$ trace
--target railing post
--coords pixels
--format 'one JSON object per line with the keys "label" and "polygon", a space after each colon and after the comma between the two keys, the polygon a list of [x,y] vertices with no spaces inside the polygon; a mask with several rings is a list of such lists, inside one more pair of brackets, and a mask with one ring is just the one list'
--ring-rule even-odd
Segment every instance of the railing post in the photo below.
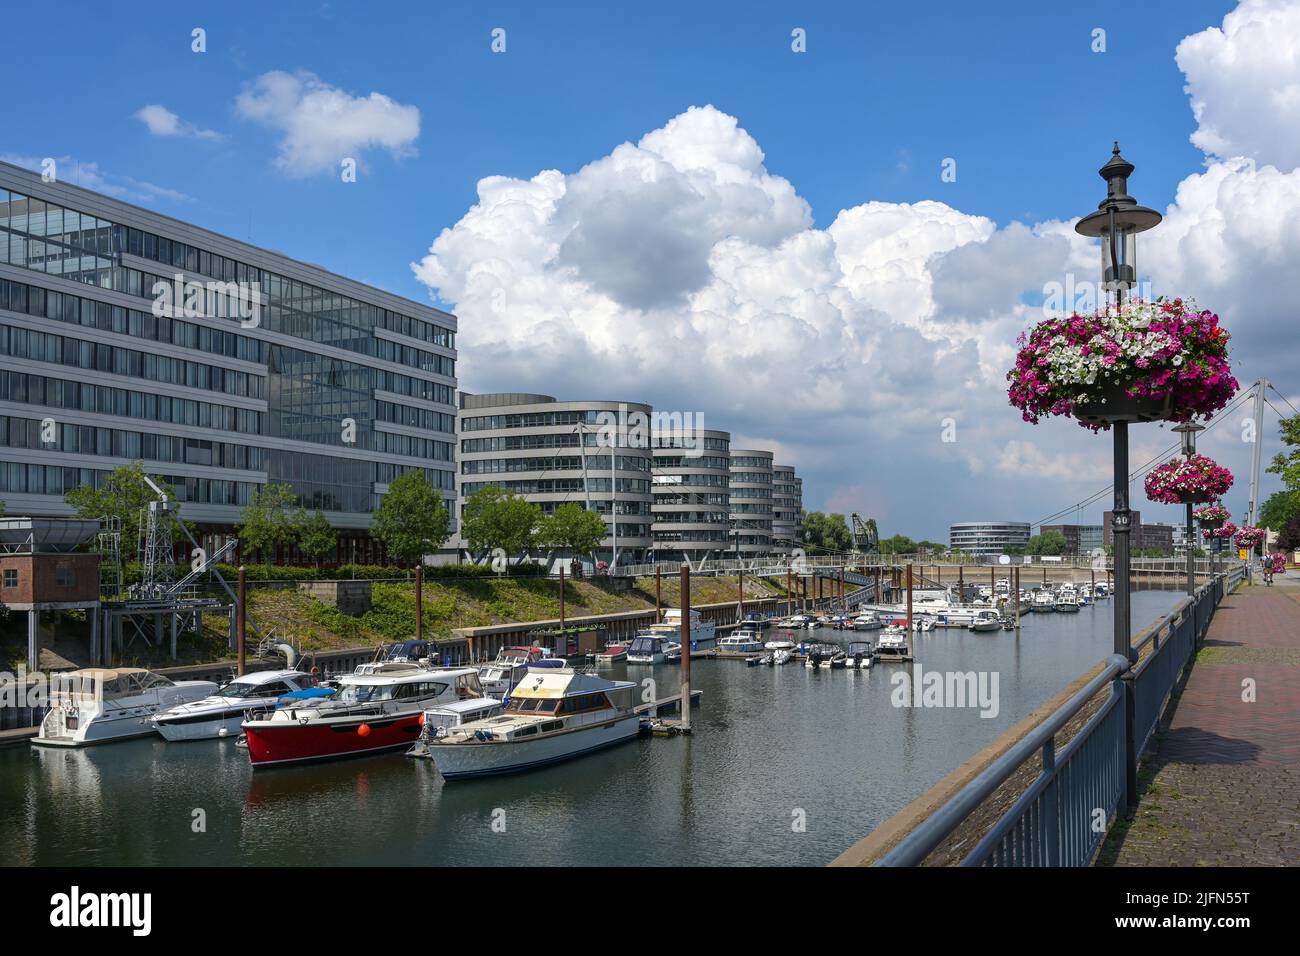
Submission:
{"label": "railing post", "polygon": [[1128,815],[1136,810],[1138,800],[1137,781],[1137,761],[1136,698],[1132,666],[1122,675],[1121,682],[1125,719],[1124,745],[1125,797],[1123,804]]}
{"label": "railing post", "polygon": [[1047,778],[1047,783],[1043,792],[1042,803],[1043,808],[1040,838],[1043,842],[1044,856],[1044,866],[1059,866],[1061,857],[1061,836],[1059,822],[1058,789],[1057,783],[1054,738],[1049,738],[1044,744],[1042,750],[1042,769]]}

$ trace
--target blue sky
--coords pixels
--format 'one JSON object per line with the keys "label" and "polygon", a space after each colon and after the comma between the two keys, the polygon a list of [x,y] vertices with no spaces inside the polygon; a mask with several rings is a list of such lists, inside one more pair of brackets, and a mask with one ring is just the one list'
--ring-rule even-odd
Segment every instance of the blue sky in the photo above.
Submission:
{"label": "blue sky", "polygon": [[[473,201],[476,181],[494,173],[527,178],[545,167],[570,172],[693,105],[711,104],[737,117],[765,150],[768,169],[795,183],[823,226],[840,210],[869,199],[905,202],[934,198],[1004,223],[1066,217],[1090,210],[1103,192],[1096,170],[1115,134],[1140,168],[1134,185],[1151,205],[1163,205],[1201,156],[1186,140],[1195,126],[1171,52],[1180,38],[1222,18],[1231,2],[827,4],[761,3],[310,3],[132,4],[130,16],[89,2],[59,5],[76,30],[59,31],[58,45],[20,41],[27,67],[9,72],[5,151],[27,156],[66,155],[188,195],[192,201],[148,204],[238,238],[251,239],[418,299],[428,294],[408,270],[440,228],[454,224]],[[420,110],[419,154],[398,160],[378,152],[354,185],[323,174],[292,181],[272,167],[275,133],[237,117],[232,104],[243,83],[271,70],[307,70],[355,96],[377,91]],[[222,141],[153,138],[132,114],[147,103],[160,103],[187,121],[226,136]],[[11,39],[49,32],[48,8],[25,3],[7,13]],[[190,30],[207,29],[208,53],[191,53]],[[806,29],[808,54],[792,54],[790,31]],[[1094,27],[1108,31],[1105,56],[1089,50]],[[939,182],[940,162],[957,159],[957,182]],[[506,29],[506,53],[491,53],[491,30]]]}
{"label": "blue sky", "polygon": [[[1154,269],[1158,292],[1200,295],[1235,333],[1242,383],[1267,374],[1299,405],[1290,293],[1300,246],[1300,104],[1272,94],[1300,81],[1300,3],[1290,0],[1185,1],[1079,3],[312,3],[132,4],[130,14],[83,2],[58,6],[68,30],[52,30],[47,8],[24,4],[7,13],[11,69],[0,154],[11,158],[70,157],[60,175],[196,223],[458,313],[463,387],[650,401],[658,408],[704,411],[739,442],[773,448],[805,475],[805,506],[878,515],[886,529],[941,539],[950,520],[1038,519],[1105,484],[1109,446],[1067,422],[1025,427],[1001,394],[1014,334],[1035,319],[1044,282],[1069,274],[1091,279],[1096,255],[1073,240],[1068,220],[1093,210],[1105,191],[1097,172],[1116,137],[1139,170],[1130,185],[1139,200],[1168,214],[1138,260]],[[304,110],[312,94],[357,111],[347,129]],[[1135,463],[1169,443],[1151,428],[1134,437]],[[1243,479],[1248,467],[1240,441],[1218,450]],[[361,161],[357,182],[340,181],[338,151]],[[938,445],[939,421],[958,420],[960,441]],[[193,28],[206,30],[207,53],[191,52]],[[791,52],[793,29],[806,30],[807,53]],[[956,160],[956,182],[941,182],[941,163]],[[505,53],[491,51],[495,28],[505,29]],[[1105,53],[1093,53],[1094,29],[1105,30]],[[161,125],[140,118],[146,105],[160,112]],[[1100,522],[1100,505],[1079,520]]]}

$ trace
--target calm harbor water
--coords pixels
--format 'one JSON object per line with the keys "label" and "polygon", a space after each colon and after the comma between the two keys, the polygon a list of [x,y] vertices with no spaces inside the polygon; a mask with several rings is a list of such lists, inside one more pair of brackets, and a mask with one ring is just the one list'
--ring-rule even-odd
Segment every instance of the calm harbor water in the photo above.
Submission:
{"label": "calm harbor water", "polygon": [[[149,738],[75,751],[22,748],[0,750],[0,863],[11,865],[243,865],[270,864],[520,865],[825,864],[1111,651],[1111,603],[1105,602],[1074,615],[1026,614],[1021,633],[937,630],[917,636],[917,658],[924,669],[998,672],[1001,710],[993,720],[979,717],[977,710],[895,708],[889,678],[909,665],[881,665],[865,673],[747,666],[737,661],[698,661],[692,669],[692,686],[705,692],[692,737],[642,738],[601,753],[522,775],[446,784],[430,762],[395,755],[252,772],[246,754],[230,741],[175,743]],[[1140,628],[1164,615],[1180,598],[1174,592],[1137,592],[1132,617]],[[653,675],[664,695],[676,691],[680,668],[629,666],[601,672],[634,680]],[[875,638],[818,629],[812,640]],[[207,832],[194,832],[195,810],[203,811]],[[793,825],[798,814],[807,822],[801,833]]]}

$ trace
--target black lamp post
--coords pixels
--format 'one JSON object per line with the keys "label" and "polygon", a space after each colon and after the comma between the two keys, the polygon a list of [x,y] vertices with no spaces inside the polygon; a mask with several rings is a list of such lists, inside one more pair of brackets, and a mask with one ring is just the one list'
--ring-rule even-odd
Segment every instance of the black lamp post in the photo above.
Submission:
{"label": "black lamp post", "polygon": [[[1187,579],[1186,588],[1189,596],[1195,596],[1195,580],[1193,542],[1194,538],[1193,510],[1194,504],[1190,499],[1185,505],[1186,530],[1185,534]],[[1188,422],[1175,427],[1171,430],[1180,434],[1182,455],[1189,459],[1196,453],[1196,434],[1203,430],[1203,426]]]}
{"label": "black lamp post", "polygon": [[[1136,168],[1121,156],[1117,141],[1111,158],[1098,172],[1107,183],[1107,195],[1096,211],[1081,219],[1075,226],[1080,235],[1101,238],[1102,288],[1114,293],[1116,307],[1123,306],[1125,291],[1136,283],[1136,235],[1157,225],[1163,217],[1156,211],[1139,205],[1127,192],[1127,179]],[[1117,408],[1107,416],[1113,430],[1114,454],[1114,497],[1112,521],[1116,591],[1114,601],[1114,650],[1131,661],[1136,660],[1131,645],[1131,606],[1130,583],[1131,557],[1131,514],[1129,506],[1128,423],[1150,419],[1139,412],[1126,416],[1123,410]]]}

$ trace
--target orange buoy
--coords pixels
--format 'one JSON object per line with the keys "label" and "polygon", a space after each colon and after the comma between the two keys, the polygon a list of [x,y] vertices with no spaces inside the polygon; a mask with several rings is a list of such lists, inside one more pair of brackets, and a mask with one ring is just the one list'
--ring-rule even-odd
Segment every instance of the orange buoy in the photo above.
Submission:
{"label": "orange buoy", "polygon": [[365,737],[371,733],[371,729],[367,723],[362,723],[357,729],[358,736]]}
{"label": "orange buoy", "polygon": [[425,713],[421,712],[418,717],[418,723],[420,726],[424,726],[426,721]]}

